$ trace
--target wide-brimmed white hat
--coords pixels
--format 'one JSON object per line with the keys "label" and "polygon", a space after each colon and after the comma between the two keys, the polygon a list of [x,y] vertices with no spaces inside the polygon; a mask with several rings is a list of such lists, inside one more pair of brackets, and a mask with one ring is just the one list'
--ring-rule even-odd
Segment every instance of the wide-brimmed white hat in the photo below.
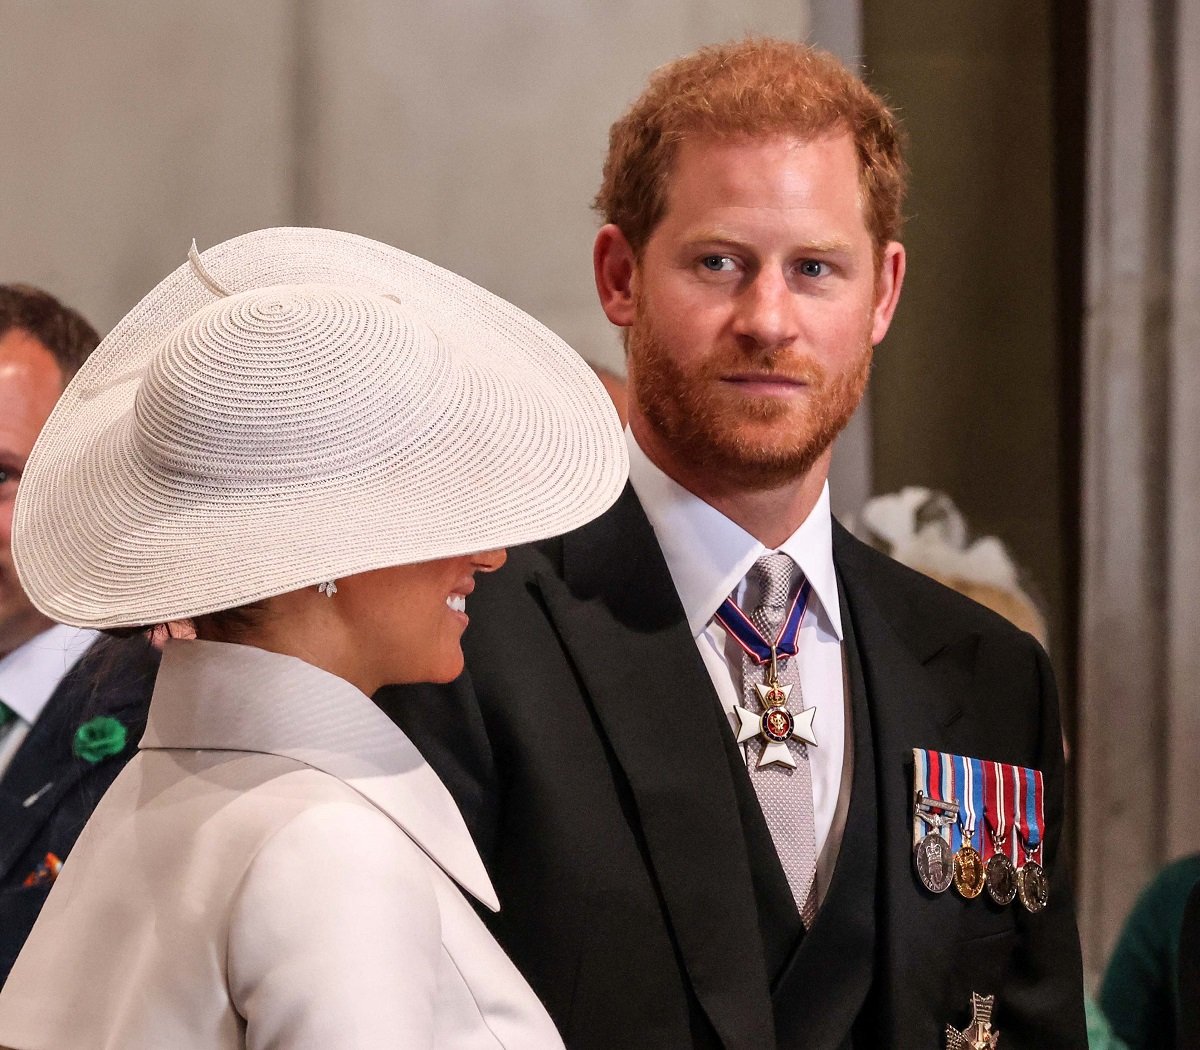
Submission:
{"label": "wide-brimmed white hat", "polygon": [[624,484],[628,463],[615,409],[589,367],[558,337],[519,309],[451,272],[390,246],[347,233],[284,227],[246,234],[193,256],[149,293],[104,339],[67,388],[35,445],[19,486],[11,547],[22,584],[37,608],[56,621],[91,627],[136,626],[195,616],[371,569],[453,556],[541,539],[579,526],[611,506]]}

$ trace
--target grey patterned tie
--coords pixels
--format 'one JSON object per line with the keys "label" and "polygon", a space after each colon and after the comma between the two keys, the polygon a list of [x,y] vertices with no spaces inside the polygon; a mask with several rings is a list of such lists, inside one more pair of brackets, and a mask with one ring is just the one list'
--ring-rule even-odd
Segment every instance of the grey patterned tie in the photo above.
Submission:
{"label": "grey patterned tie", "polygon": [[[816,859],[812,782],[806,744],[793,739],[787,745],[797,765],[794,769],[779,764],[757,767],[764,745],[760,736],[747,742],[748,771],[794,899],[806,928],[810,926],[817,907],[813,887]],[[795,591],[792,586],[793,562],[787,554],[777,553],[762,556],[748,573],[748,600],[758,589],[758,602],[749,617],[766,639],[773,643]],[[764,682],[767,665],[759,665],[743,654],[743,704],[755,713],[763,710],[755,684]],[[793,713],[804,709],[796,657],[780,661],[778,672],[780,685],[792,685],[788,706]]]}

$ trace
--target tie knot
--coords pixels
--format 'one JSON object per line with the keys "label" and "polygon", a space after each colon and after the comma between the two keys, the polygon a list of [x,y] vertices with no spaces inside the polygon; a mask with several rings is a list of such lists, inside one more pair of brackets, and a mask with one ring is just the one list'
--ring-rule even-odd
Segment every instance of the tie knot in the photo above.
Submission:
{"label": "tie knot", "polygon": [[0,701],[0,729],[16,718],[16,713],[2,701]]}
{"label": "tie knot", "polygon": [[780,552],[762,556],[754,564],[749,575],[759,588],[759,599],[752,620],[775,628],[784,616],[792,591],[793,561],[787,554]]}

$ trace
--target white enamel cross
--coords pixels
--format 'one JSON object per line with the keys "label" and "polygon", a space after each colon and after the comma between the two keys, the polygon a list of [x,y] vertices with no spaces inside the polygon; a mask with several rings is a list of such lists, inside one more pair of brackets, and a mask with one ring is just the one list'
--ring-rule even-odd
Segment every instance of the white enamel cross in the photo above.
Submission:
{"label": "white enamel cross", "polygon": [[[764,708],[764,712],[753,712],[739,705],[734,708],[740,723],[737,738],[739,745],[758,736],[762,737],[764,746],[757,764],[758,768],[772,764],[779,764],[792,768],[797,767],[786,740],[774,739],[764,728],[764,718],[770,715],[773,708],[778,709],[780,705],[769,705],[766,698],[773,692],[783,692],[785,706],[793,686],[789,684],[777,684],[773,685],[756,683],[755,687],[758,692]],[[795,739],[817,747],[813,724],[816,707],[806,708],[798,713],[787,712],[786,705],[783,709],[792,726],[788,739]]]}

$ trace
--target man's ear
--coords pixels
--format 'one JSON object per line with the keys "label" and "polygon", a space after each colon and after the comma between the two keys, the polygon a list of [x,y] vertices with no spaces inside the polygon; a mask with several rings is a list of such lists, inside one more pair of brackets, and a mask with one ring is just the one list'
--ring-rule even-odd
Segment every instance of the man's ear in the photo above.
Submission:
{"label": "man's ear", "polygon": [[601,305],[610,322],[621,327],[630,327],[634,322],[636,309],[633,283],[636,269],[636,262],[633,250],[622,231],[615,224],[607,224],[599,230],[594,244],[593,255],[594,274],[596,286]]}
{"label": "man's ear", "polygon": [[886,245],[875,285],[875,299],[872,312],[871,346],[881,343],[889,328],[898,303],[906,269],[906,255],[904,247],[898,242],[892,241]]}

